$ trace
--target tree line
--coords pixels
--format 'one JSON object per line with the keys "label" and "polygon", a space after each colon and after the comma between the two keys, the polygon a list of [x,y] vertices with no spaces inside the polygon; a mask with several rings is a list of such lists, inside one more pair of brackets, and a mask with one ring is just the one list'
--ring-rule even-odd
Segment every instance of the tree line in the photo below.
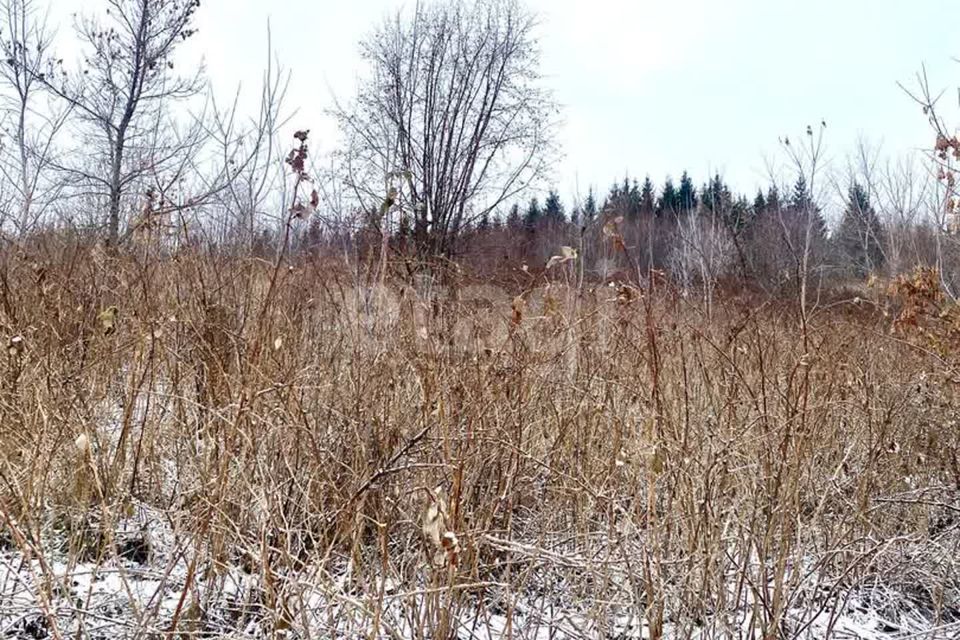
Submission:
{"label": "tree line", "polygon": [[174,248],[192,244],[287,254],[290,249],[350,251],[360,258],[374,246],[380,259],[399,258],[413,270],[429,270],[437,258],[471,260],[485,270],[497,264],[546,264],[559,246],[579,247],[584,272],[603,278],[625,267],[604,245],[603,227],[615,220],[641,271],[656,269],[671,273],[687,287],[735,277],[772,287],[813,277],[847,279],[902,272],[916,265],[935,265],[952,295],[960,292],[960,254],[947,217],[960,210],[955,167],[960,142],[937,117],[929,90],[914,97],[937,128],[937,143],[930,155],[937,179],[927,179],[928,166],[890,166],[879,172],[876,157],[862,157],[849,175],[831,181],[844,206],[834,225],[828,225],[812,183],[818,176],[813,129],[806,129],[812,147],[784,144],[797,169],[788,185],[772,186],[753,195],[739,193],[716,174],[699,185],[687,171],[656,186],[651,178],[618,180],[603,194],[590,190],[582,200],[565,204],[556,189],[541,193],[559,145],[559,106],[541,74],[536,17],[518,0],[439,0],[417,4],[387,16],[360,41],[360,60],[366,69],[352,98],[339,101],[329,110],[343,138],[318,156],[306,126],[292,134],[284,100],[291,78],[270,55],[262,76],[258,110],[251,114],[213,94],[202,72],[179,59],[183,43],[196,36],[197,0],[104,0],[104,7],[78,15],[72,34],[77,56],[58,55],[40,0],[0,0],[0,118],[5,126],[0,155],[0,234],[13,244],[36,233],[67,228],[118,246],[145,236],[160,246]]}
{"label": "tree line", "polygon": [[749,197],[732,189],[718,173],[697,187],[686,170],[676,185],[668,176],[658,188],[649,176],[640,181],[628,178],[613,183],[601,197],[592,187],[583,198],[566,205],[556,189],[549,190],[543,200],[536,196],[493,213],[486,213],[465,232],[458,250],[464,256],[484,253],[484,246],[505,247],[499,258],[534,265],[556,252],[558,245],[583,246],[588,271],[600,276],[619,270],[602,251],[602,225],[615,220],[635,251],[642,268],[673,272],[690,284],[727,275],[771,286],[795,280],[800,253],[807,253],[805,271],[835,278],[861,279],[884,273],[892,235],[911,233],[917,260],[933,259],[933,240],[937,230],[920,224],[908,230],[885,223],[871,199],[870,189],[855,178],[847,183],[838,220],[831,228],[802,174],[784,194],[776,184]]}

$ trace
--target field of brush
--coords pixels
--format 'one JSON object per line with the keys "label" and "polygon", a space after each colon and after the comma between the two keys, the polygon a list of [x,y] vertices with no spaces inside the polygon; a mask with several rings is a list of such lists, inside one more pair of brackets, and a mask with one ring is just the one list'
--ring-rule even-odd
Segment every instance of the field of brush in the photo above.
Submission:
{"label": "field of brush", "polygon": [[667,281],[583,284],[561,273],[554,282],[521,271],[495,282],[475,282],[458,273],[401,279],[391,271],[306,258],[285,262],[207,253],[110,252],[79,244],[6,252],[0,261],[0,321],[6,342],[0,408],[0,637],[79,638],[230,637],[241,638],[925,638],[960,638],[960,323],[954,307],[930,289],[926,274],[865,289],[858,299],[811,294],[808,302],[727,292],[706,301],[677,293]]}

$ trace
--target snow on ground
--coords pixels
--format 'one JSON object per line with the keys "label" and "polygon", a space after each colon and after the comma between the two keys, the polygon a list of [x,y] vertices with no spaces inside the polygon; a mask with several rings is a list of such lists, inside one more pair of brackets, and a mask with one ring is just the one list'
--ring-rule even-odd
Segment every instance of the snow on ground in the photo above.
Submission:
{"label": "snow on ground", "polygon": [[[176,539],[160,515],[141,508],[137,516],[121,524],[115,536],[117,554],[110,559],[71,561],[65,549],[49,549],[42,559],[27,557],[7,540],[0,539],[0,637],[19,638],[69,637],[111,640],[170,636],[172,627],[204,637],[257,638],[273,637],[348,638],[410,638],[431,636],[416,626],[430,597],[423,585],[404,585],[390,578],[364,593],[348,583],[349,568],[338,577],[320,580],[321,572],[306,567],[299,575],[287,576],[286,606],[293,621],[287,629],[277,629],[267,610],[267,586],[238,566],[212,571],[210,566],[192,565],[188,542]],[[627,606],[599,621],[590,605],[575,602],[564,593],[511,594],[511,615],[503,610],[500,585],[490,584],[482,591],[489,595],[456,614],[457,639],[484,640],[511,637],[526,640],[563,640],[581,638],[637,639],[650,637],[648,625],[630,614]],[[892,590],[879,586],[853,593],[831,594],[814,608],[791,610],[781,638],[857,640],[954,640],[960,638],[960,619],[934,623]],[[692,638],[759,638],[759,631],[750,626],[750,611],[734,611],[717,615],[687,633]],[[668,622],[664,630],[667,638],[680,636]]]}

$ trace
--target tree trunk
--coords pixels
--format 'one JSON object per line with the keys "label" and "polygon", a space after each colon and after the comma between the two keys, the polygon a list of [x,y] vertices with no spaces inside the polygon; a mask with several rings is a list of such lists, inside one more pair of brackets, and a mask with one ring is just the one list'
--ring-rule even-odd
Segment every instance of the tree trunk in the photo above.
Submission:
{"label": "tree trunk", "polygon": [[107,242],[108,246],[114,246],[119,242],[120,208],[123,183],[122,169],[126,132],[134,112],[135,102],[131,99],[128,103],[123,117],[117,131],[117,137],[113,148],[109,193]]}
{"label": "tree trunk", "polygon": [[120,168],[119,157],[114,162],[114,166],[112,171],[109,195],[107,241],[109,246],[114,246],[118,243],[119,237],[120,201],[121,194],[120,177]]}

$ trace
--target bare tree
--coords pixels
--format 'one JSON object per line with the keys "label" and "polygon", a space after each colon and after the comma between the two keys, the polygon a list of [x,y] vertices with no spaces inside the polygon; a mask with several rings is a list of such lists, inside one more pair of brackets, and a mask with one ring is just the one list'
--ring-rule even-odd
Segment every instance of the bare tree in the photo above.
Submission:
{"label": "bare tree", "polygon": [[285,193],[285,165],[278,160],[284,155],[278,137],[280,131],[288,122],[290,116],[284,115],[284,102],[291,75],[281,67],[273,55],[272,40],[268,29],[267,62],[262,79],[259,108],[255,115],[245,122],[238,112],[239,87],[232,103],[224,109],[219,109],[215,100],[212,137],[215,142],[220,162],[224,168],[222,179],[222,189],[218,189],[217,202],[227,217],[224,237],[235,236],[239,232],[248,247],[252,247],[257,236],[258,224],[265,222],[286,222],[286,213],[271,216],[267,212],[271,210],[282,212],[289,206],[288,200],[289,194]]}
{"label": "bare tree", "polygon": [[888,231],[886,238],[887,269],[890,274],[895,275],[927,262],[918,241],[918,231],[930,222],[926,217],[927,209],[925,205],[929,198],[931,183],[930,176],[917,165],[916,154],[912,153],[892,161],[887,161],[880,179],[881,208]]}
{"label": "bare tree", "polygon": [[731,230],[722,221],[718,213],[701,214],[696,211],[688,211],[677,214],[677,224],[678,240],[671,253],[671,261],[674,271],[679,278],[684,295],[688,295],[689,291],[695,283],[701,285],[705,308],[708,314],[712,313],[715,284],[718,278],[731,269],[734,258],[736,254]]}
{"label": "bare tree", "polygon": [[533,33],[535,21],[515,0],[458,1],[417,6],[408,18],[399,12],[372,33],[362,45],[361,53],[370,70],[353,102],[334,111],[347,140],[342,162],[343,178],[362,212],[372,217],[373,226],[387,230],[391,212],[413,217],[401,226],[410,226],[420,255],[448,254],[460,231],[543,177],[553,144],[552,135],[556,105],[549,93],[540,86],[539,55]]}
{"label": "bare tree", "polygon": [[916,88],[912,90],[901,84],[903,90],[922,110],[935,137],[935,142],[928,152],[929,165],[935,180],[929,197],[935,201],[932,208],[935,232],[937,269],[940,275],[942,287],[953,300],[960,300],[960,219],[960,138],[954,129],[952,133],[938,108],[945,91],[934,95],[924,66],[916,75]]}
{"label": "bare tree", "polygon": [[[171,114],[170,103],[193,97],[202,87],[199,70],[188,76],[179,76],[174,70],[173,55],[179,45],[194,33],[190,25],[199,0],[108,0],[108,9],[104,21],[88,17],[77,22],[77,34],[87,50],[80,69],[72,73],[61,67],[38,77],[49,90],[69,104],[85,126],[81,133],[88,152],[80,155],[80,163],[61,167],[78,183],[105,197],[108,211],[107,236],[109,242],[116,243],[120,237],[121,203],[126,195],[145,182],[176,181],[185,157],[199,142],[200,126],[191,126],[181,129]],[[99,154],[99,160],[90,165],[90,153]],[[173,175],[162,175],[169,168]]]}
{"label": "bare tree", "polygon": [[70,109],[43,99],[42,80],[48,67],[53,61],[50,56],[51,37],[32,0],[4,0],[0,3],[3,25],[0,47],[4,60],[0,67],[0,81],[5,89],[2,94],[8,134],[12,144],[4,147],[0,172],[5,180],[15,191],[12,204],[14,226],[21,234],[27,232],[56,198],[59,188],[56,180],[44,180],[54,158],[54,142],[67,119]]}
{"label": "bare tree", "polygon": [[825,228],[816,201],[818,179],[823,168],[823,139],[826,123],[822,122],[816,133],[811,125],[807,127],[805,141],[792,144],[786,136],[780,142],[798,178],[795,188],[788,205],[778,207],[775,216],[780,229],[781,240],[792,277],[798,288],[797,292],[804,333],[809,315],[812,311],[810,300],[811,276],[817,274],[822,280],[824,261]]}
{"label": "bare tree", "polygon": [[853,153],[847,156],[845,170],[830,176],[828,180],[834,192],[836,201],[843,204],[843,212],[831,237],[836,266],[841,273],[861,277],[867,274],[875,274],[882,266],[887,264],[887,235],[884,222],[878,213],[881,209],[880,176],[881,149],[862,137],[857,142]]}

